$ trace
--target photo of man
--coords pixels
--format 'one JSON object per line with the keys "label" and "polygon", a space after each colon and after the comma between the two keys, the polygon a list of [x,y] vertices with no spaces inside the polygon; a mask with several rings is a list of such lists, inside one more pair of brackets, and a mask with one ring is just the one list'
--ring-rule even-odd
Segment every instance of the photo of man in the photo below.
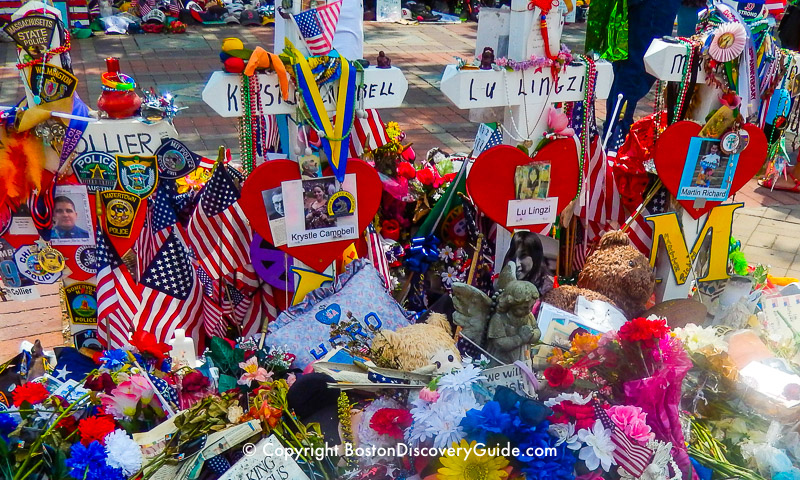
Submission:
{"label": "photo of man", "polygon": [[695,200],[700,199],[721,201],[728,197],[730,186],[730,180],[733,176],[738,160],[738,154],[729,155],[720,151],[720,140],[697,137],[691,139],[677,197],[678,200]]}
{"label": "photo of man", "polygon": [[53,225],[51,231],[51,242],[56,245],[94,245],[94,236],[92,230],[89,204],[85,186],[70,185],[56,186],[53,208]]}

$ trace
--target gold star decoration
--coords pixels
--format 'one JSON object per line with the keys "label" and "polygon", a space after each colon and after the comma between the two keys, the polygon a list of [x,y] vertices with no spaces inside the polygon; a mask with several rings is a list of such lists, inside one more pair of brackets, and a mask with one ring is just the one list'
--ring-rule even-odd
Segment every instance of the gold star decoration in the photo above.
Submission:
{"label": "gold star decoration", "polygon": [[103,170],[99,164],[93,168],[88,171],[91,172],[91,179],[98,179],[105,180],[104,170]]}

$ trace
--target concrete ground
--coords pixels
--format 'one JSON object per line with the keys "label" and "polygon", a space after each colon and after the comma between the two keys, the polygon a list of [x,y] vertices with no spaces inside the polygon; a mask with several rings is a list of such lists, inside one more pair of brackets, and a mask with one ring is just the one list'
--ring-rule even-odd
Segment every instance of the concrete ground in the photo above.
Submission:
{"label": "concrete ground", "polygon": [[[148,34],[132,36],[97,36],[84,40],[73,40],[73,69],[79,80],[78,93],[90,106],[94,106],[100,93],[100,74],[105,71],[105,58],[111,56],[121,57],[121,71],[135,78],[141,88],[151,88],[177,95],[179,104],[187,107],[174,121],[181,140],[198,153],[214,156],[220,144],[238,151],[235,120],[218,117],[200,98],[202,88],[212,72],[221,68],[219,53],[222,40],[228,37],[240,37],[249,49],[259,45],[271,51],[274,31],[269,27],[220,26],[216,27],[190,27],[184,35]],[[454,57],[472,58],[478,24],[438,25],[407,25],[366,22],[365,27],[365,57],[373,62],[381,49],[404,71],[410,85],[403,108],[381,111],[383,121],[398,121],[419,155],[431,148],[441,147],[450,152],[470,152],[477,126],[468,121],[468,113],[454,108],[437,88],[444,65],[455,62]],[[774,275],[800,276],[800,195],[783,192],[771,192],[752,181],[734,196],[734,201],[746,203],[737,213],[733,233],[742,242],[748,261],[769,264]],[[62,327],[58,293],[51,288],[40,288],[42,299],[21,303],[0,303],[0,361],[10,358],[22,340],[40,338],[47,348],[62,344]],[[11,44],[1,43],[0,48],[0,105],[14,105],[22,95],[22,87],[15,67],[16,57]],[[581,52],[583,41],[583,25],[567,26],[562,42]],[[652,111],[652,96],[640,103],[638,110],[644,116]],[[601,120],[605,114],[604,102],[598,105],[598,116]]]}

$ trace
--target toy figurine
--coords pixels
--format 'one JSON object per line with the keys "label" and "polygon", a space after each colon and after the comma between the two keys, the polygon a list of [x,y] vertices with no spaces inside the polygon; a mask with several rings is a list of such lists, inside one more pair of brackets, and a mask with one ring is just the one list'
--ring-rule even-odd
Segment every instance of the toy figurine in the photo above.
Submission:
{"label": "toy figurine", "polygon": [[457,282],[453,283],[453,303],[456,311],[453,315],[454,322],[462,328],[462,334],[474,342],[486,346],[487,351],[499,361],[510,364],[518,360],[529,359],[528,348],[540,339],[540,332],[536,324],[536,320],[531,311],[539,296],[537,288],[530,282],[516,280],[516,267],[514,262],[509,262],[498,277],[495,294],[496,304],[484,293],[473,286]]}
{"label": "toy figurine", "polygon": [[391,68],[391,61],[389,57],[387,57],[383,51],[380,51],[378,57],[376,61],[377,65],[377,68],[386,69]]}
{"label": "toy figurine", "polygon": [[492,70],[492,66],[495,61],[494,50],[490,47],[485,47],[482,54],[481,58],[480,69],[483,70]]}

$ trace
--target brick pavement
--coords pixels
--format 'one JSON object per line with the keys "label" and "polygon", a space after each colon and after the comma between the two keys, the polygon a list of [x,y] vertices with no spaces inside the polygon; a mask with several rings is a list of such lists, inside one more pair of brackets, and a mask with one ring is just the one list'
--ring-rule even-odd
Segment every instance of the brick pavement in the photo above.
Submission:
{"label": "brick pavement", "polygon": [[[238,151],[235,119],[220,118],[201,101],[201,91],[211,72],[220,69],[219,48],[224,37],[238,36],[249,49],[259,45],[271,51],[274,31],[268,27],[215,26],[190,28],[185,35],[97,36],[89,39],[73,41],[73,68],[79,80],[78,93],[90,106],[94,106],[100,92],[100,74],[105,71],[105,57],[121,56],[121,71],[134,77],[142,88],[154,87],[177,95],[179,105],[188,107],[174,121],[181,140],[198,153],[213,156],[221,144]],[[419,155],[431,148],[441,147],[450,152],[469,152],[477,127],[468,121],[468,112],[455,109],[438,89],[439,79],[445,65],[453,62],[454,55],[469,59],[474,50],[477,28],[475,23],[452,25],[404,25],[367,22],[365,26],[365,57],[374,61],[380,49],[385,51],[394,65],[403,69],[409,82],[409,88],[403,107],[382,112],[383,120],[400,122]],[[800,222],[800,195],[769,191],[759,187],[752,181],[734,197],[747,205],[737,213],[733,234],[743,242],[748,260],[770,264],[776,275],[800,275]],[[0,304],[0,360],[9,357],[21,340],[40,338],[48,348],[62,343],[58,293],[50,288],[41,288],[44,297],[34,302]],[[10,44],[0,43],[0,105],[14,104],[21,96],[23,91],[14,66],[15,56]],[[566,28],[562,41],[579,51],[583,42],[582,25],[571,25]],[[637,113],[648,114],[652,104],[652,94],[640,104]],[[597,105],[599,119],[605,116],[605,101]]]}

